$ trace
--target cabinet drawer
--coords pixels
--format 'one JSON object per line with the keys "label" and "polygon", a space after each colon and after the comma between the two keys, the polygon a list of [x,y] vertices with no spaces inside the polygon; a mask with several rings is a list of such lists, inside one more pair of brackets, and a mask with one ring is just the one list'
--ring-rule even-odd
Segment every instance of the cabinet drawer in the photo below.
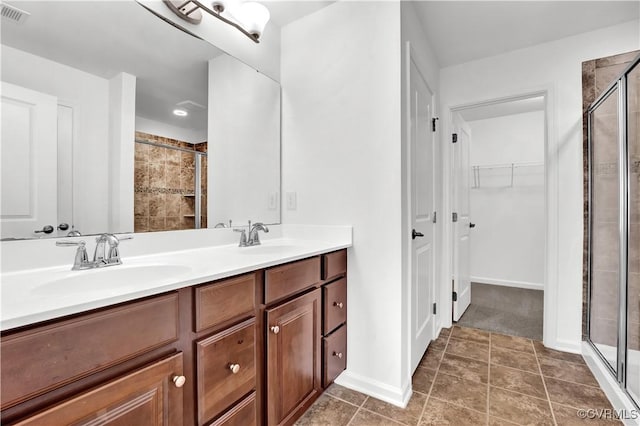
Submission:
{"label": "cabinet drawer", "polygon": [[[198,423],[202,425],[213,418],[219,415],[242,397],[256,388],[256,382],[255,319],[253,318],[231,328],[199,341],[196,343],[197,389]],[[236,365],[238,370],[233,372]]]}
{"label": "cabinet drawer", "polygon": [[265,278],[265,305],[290,295],[292,295],[319,282],[320,280],[320,256],[315,257],[271,268],[266,271]]}
{"label": "cabinet drawer", "polygon": [[221,417],[211,424],[210,426],[254,426],[257,424],[256,411],[256,396],[254,392],[231,409]]}
{"label": "cabinet drawer", "polygon": [[327,387],[342,371],[346,369],[347,349],[347,328],[346,325],[341,327],[330,335],[324,338],[323,339],[323,387]]}
{"label": "cabinet drawer", "polygon": [[347,321],[347,290],[346,279],[343,278],[335,282],[327,285],[323,287],[323,312],[324,316],[323,329],[323,334],[326,335],[339,326]]}
{"label": "cabinet drawer", "polygon": [[255,306],[256,274],[251,274],[245,275],[202,286],[195,287],[195,331],[197,332],[223,323],[232,319],[241,317],[243,315],[250,316],[254,315]]}
{"label": "cabinet drawer", "polygon": [[338,251],[322,255],[322,279],[325,280],[335,277],[342,274],[346,273],[347,269],[347,251],[345,250]]}
{"label": "cabinet drawer", "polygon": [[0,348],[2,354],[0,371],[2,386],[1,400],[3,409],[114,365],[177,340],[178,332],[178,297],[176,293],[161,296],[93,313],[3,337]]}
{"label": "cabinet drawer", "polygon": [[183,388],[174,385],[172,378],[183,374],[183,358],[181,352],[167,359],[160,361],[73,398],[18,423],[21,426],[82,425],[134,425],[175,426],[183,424]]}

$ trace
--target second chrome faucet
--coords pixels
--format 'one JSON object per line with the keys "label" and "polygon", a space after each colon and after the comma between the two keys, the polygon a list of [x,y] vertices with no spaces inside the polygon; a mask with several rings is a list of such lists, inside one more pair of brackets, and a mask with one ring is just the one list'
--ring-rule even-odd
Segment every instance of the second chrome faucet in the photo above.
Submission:
{"label": "second chrome faucet", "polygon": [[235,232],[241,232],[239,247],[245,247],[259,245],[261,244],[258,231],[262,231],[268,234],[269,230],[268,227],[262,223],[258,222],[252,225],[250,220],[248,228],[249,230],[248,237],[245,228],[239,229],[234,229]]}

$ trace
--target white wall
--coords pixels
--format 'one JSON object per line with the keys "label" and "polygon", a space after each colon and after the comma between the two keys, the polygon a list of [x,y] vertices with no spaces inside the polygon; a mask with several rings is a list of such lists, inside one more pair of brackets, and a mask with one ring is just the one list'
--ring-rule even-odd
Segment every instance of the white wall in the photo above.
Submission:
{"label": "white wall", "polygon": [[120,73],[109,81],[110,108],[109,121],[110,128],[109,147],[109,173],[110,196],[109,200],[110,214],[109,232],[133,232],[134,228],[134,166],[135,120],[136,76],[125,73]]}
{"label": "white wall", "polygon": [[2,50],[2,80],[57,97],[59,104],[73,107],[74,135],[73,159],[74,185],[74,211],[75,227],[83,233],[105,232],[109,225],[109,208],[108,161],[104,161],[109,157],[109,81],[71,67],[3,45]]}
{"label": "white wall", "polygon": [[135,116],[135,130],[139,132],[147,133],[159,136],[195,144],[207,141],[207,133],[206,129],[202,130],[196,129],[179,127],[140,116]]}
{"label": "white wall", "polygon": [[353,248],[349,249],[348,294],[349,353],[347,371],[338,378],[340,383],[397,404],[402,404],[408,395],[402,368],[406,355],[402,337],[406,323],[403,311],[401,202],[401,69],[400,2],[336,2],[283,28],[281,73],[283,92],[283,126],[282,159],[283,192],[297,192],[297,210],[288,210],[283,202],[283,223],[353,224]]}
{"label": "white wall", "polygon": [[[548,91],[549,146],[547,153],[547,165],[553,173],[547,207],[551,209],[549,227],[547,278],[545,293],[545,321],[545,344],[558,348],[579,352],[581,333],[582,276],[582,121],[581,62],[592,59],[634,50],[640,47],[640,31],[638,20],[619,25],[443,69],[441,73],[441,99],[443,112],[452,107],[542,90]],[[449,240],[444,239],[444,253],[451,251]],[[449,163],[449,148],[444,151],[443,162]],[[449,145],[446,131],[442,143]],[[445,205],[449,201],[445,191]],[[450,263],[444,265],[450,272]]]}
{"label": "white wall", "polygon": [[476,224],[471,236],[471,281],[477,282],[538,289],[542,290],[544,282],[545,218],[544,195],[544,163],[545,126],[543,110],[467,122],[471,130],[470,160],[471,166],[532,163],[541,164],[534,167],[518,167],[513,170],[513,186],[511,186],[511,168],[478,169],[479,185],[471,190],[470,199],[471,221]]}
{"label": "white wall", "polygon": [[208,226],[213,227],[218,222],[227,223],[232,220],[235,225],[246,225],[248,220],[269,224],[280,223],[280,85],[229,55],[222,55],[209,61],[208,134]]}

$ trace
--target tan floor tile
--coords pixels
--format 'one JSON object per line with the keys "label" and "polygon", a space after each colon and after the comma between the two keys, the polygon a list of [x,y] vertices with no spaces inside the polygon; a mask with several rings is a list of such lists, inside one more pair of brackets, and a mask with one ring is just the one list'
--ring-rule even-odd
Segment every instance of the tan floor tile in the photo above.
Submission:
{"label": "tan floor tile", "polygon": [[424,355],[419,364],[419,367],[435,370],[439,367],[440,361],[442,357],[443,351],[430,348],[429,347]]}
{"label": "tan floor tile", "polygon": [[622,424],[622,422],[614,418],[609,419],[605,418],[601,419],[591,418],[584,418],[579,415],[579,409],[568,407],[557,404],[552,404],[553,409],[556,421],[559,426],[577,426],[582,425],[597,426],[602,425],[604,426],[609,425]]}
{"label": "tan floor tile", "polygon": [[322,394],[316,401],[296,423],[296,425],[303,426],[329,425],[336,426],[347,425],[358,409],[356,406],[352,405],[334,398],[326,394]]}
{"label": "tan floor tile", "polygon": [[485,344],[480,344],[472,341],[459,339],[451,337],[447,346],[446,352],[451,354],[486,362],[488,361],[489,350],[489,346]]}
{"label": "tan floor tile", "polygon": [[488,363],[461,357],[447,353],[446,352],[440,365],[440,372],[458,377],[483,383],[487,383],[488,375]]}
{"label": "tan floor tile", "polygon": [[449,332],[445,333],[443,330],[438,337],[438,338],[433,341],[429,344],[429,347],[436,350],[444,350],[446,346],[447,342],[449,338]]}
{"label": "tan floor tile", "polygon": [[503,334],[491,333],[491,345],[503,348],[525,352],[533,354],[534,352],[532,340],[526,338],[514,336],[504,335]]}
{"label": "tan floor tile", "polygon": [[414,391],[423,393],[428,394],[430,390],[433,380],[437,372],[434,370],[418,367],[414,373],[412,379],[412,387]]}
{"label": "tan floor tile", "polygon": [[598,387],[599,385],[589,369],[585,364],[579,364],[552,358],[538,357],[543,376],[574,382]]}
{"label": "tan floor tile", "polygon": [[326,393],[350,403],[359,406],[363,404],[366,399],[367,395],[361,393],[344,387],[334,383],[327,388]]}
{"label": "tan floor tile", "polygon": [[490,332],[482,330],[471,328],[464,327],[454,326],[452,331],[451,336],[460,339],[469,340],[473,341],[477,343],[481,343],[488,344],[489,340]]}
{"label": "tan floor tile", "polygon": [[419,424],[420,426],[435,425],[473,426],[482,425],[486,423],[486,414],[453,405],[443,401],[438,400],[434,398],[430,398],[427,404],[422,418]]}
{"label": "tan floor tile", "polygon": [[364,409],[360,409],[351,421],[350,426],[394,426],[401,425],[403,424],[390,419],[386,418],[375,413]]}
{"label": "tan floor tile", "polygon": [[517,425],[517,423],[513,423],[506,420],[491,416],[489,418],[489,426],[510,426]]}
{"label": "tan floor tile", "polygon": [[545,347],[542,342],[538,341],[533,341],[537,356],[541,357],[545,357],[558,359],[562,360],[576,363],[585,364],[584,360],[581,355],[559,351],[548,348]]}
{"label": "tan floor tile", "polygon": [[538,364],[535,356],[521,352],[492,346],[491,351],[491,365],[495,364],[519,369],[535,373],[539,373]]}
{"label": "tan floor tile", "polygon": [[439,372],[432,387],[431,396],[454,404],[482,412],[486,412],[487,385],[476,382],[452,376]]}
{"label": "tan floor tile", "polygon": [[560,380],[545,377],[544,379],[549,395],[551,401],[572,407],[584,409],[597,409],[612,408],[606,396],[599,388],[577,384]]}
{"label": "tan floor tile", "polygon": [[406,408],[403,409],[393,405],[374,398],[368,398],[363,407],[363,408],[405,424],[410,425],[416,425],[420,417],[427,398],[427,396],[418,392],[414,392]]}
{"label": "tan floor tile", "polygon": [[547,400],[532,397],[492,387],[491,386],[489,400],[489,415],[504,419],[524,425],[553,425],[553,420],[549,404]]}
{"label": "tan floor tile", "polygon": [[490,373],[490,381],[491,385],[504,389],[529,395],[545,399],[547,398],[542,378],[539,374],[535,374],[507,367],[496,365],[492,365]]}

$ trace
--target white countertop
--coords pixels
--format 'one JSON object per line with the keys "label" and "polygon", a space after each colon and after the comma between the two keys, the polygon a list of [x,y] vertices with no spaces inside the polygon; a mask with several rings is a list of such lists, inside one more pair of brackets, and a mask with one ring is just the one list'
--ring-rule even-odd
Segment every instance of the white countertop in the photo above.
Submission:
{"label": "white countertop", "polygon": [[[67,263],[62,265],[52,265],[46,260],[32,268],[20,268],[15,265],[22,261],[20,254],[31,249],[31,257],[39,258],[38,247],[46,255],[55,244],[54,240],[43,240],[2,243],[2,261],[0,313],[0,329],[5,330],[157,294],[248,272],[352,246],[351,227],[283,226],[272,227],[274,232],[263,236],[261,246],[239,248],[236,243],[228,244],[230,230],[199,230],[212,236],[210,246],[200,241],[193,241],[194,248],[186,248],[189,244],[187,240],[195,234],[179,231],[154,234],[136,234],[134,240],[121,242],[122,265],[83,271],[70,271],[75,251],[66,249]],[[181,248],[174,251],[158,251],[157,247],[164,245],[167,239],[173,240],[173,246]],[[138,255],[127,255],[127,244],[135,242],[128,250]],[[144,248],[139,246],[150,244],[149,254],[145,254]],[[56,248],[50,251],[58,256],[62,248]],[[87,247],[90,254],[93,247]],[[88,243],[91,237],[85,237]]]}

